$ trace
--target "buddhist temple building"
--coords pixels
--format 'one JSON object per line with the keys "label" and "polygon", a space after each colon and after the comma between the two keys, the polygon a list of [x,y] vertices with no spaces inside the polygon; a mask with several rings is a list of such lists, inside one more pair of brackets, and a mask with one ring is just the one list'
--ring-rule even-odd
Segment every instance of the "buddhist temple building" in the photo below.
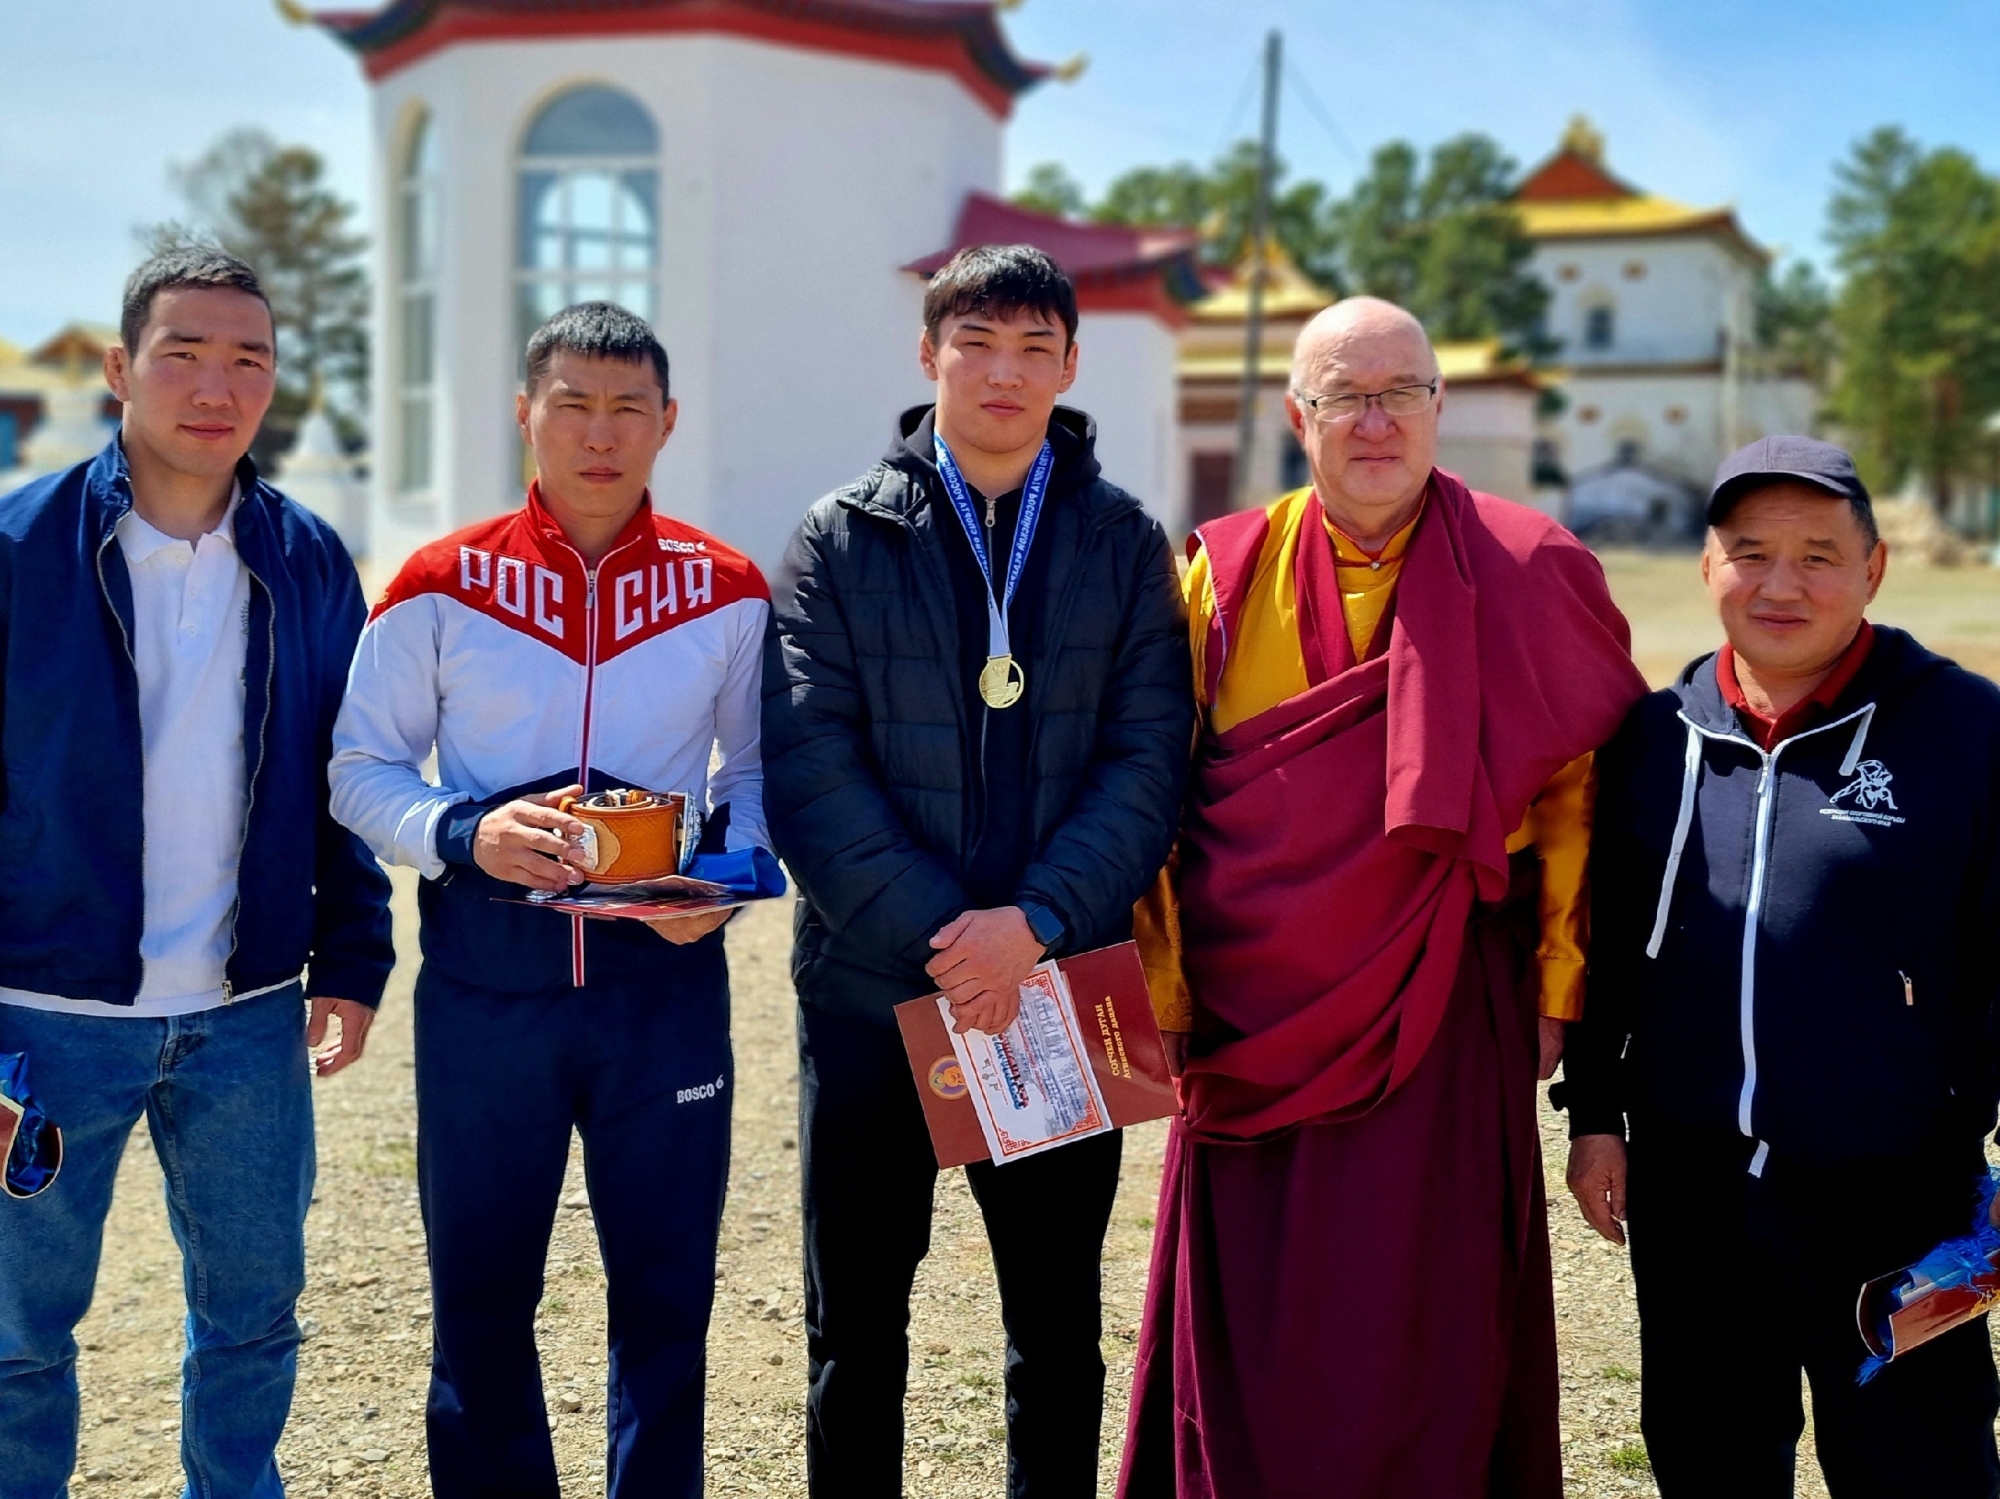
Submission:
{"label": "buddhist temple building", "polygon": [[1732,207],[1694,208],[1640,189],[1615,176],[1606,164],[1603,138],[1580,117],[1572,121],[1557,151],[1524,179],[1515,199],[1526,232],[1537,246],[1530,267],[1552,294],[1545,328],[1560,344],[1563,409],[1547,423],[1537,453],[1538,478],[1572,487],[1566,519],[1586,527],[1600,502],[1647,487],[1621,471],[1644,470],[1659,490],[1704,490],[1720,458],[1742,444],[1769,433],[1809,431],[1814,414],[1814,394],[1807,380],[1761,369],[1754,343],[1754,289],[1771,256],[1742,229]]}
{"label": "buddhist temple building", "polygon": [[512,418],[526,333],[568,302],[605,297],[648,317],[669,349],[681,423],[653,475],[656,501],[773,566],[805,507],[883,453],[898,410],[929,398],[916,358],[925,268],[970,237],[1036,238],[1077,274],[1087,308],[1079,404],[1101,403],[1107,474],[1167,513],[1180,503],[1173,485],[1173,331],[1190,262],[1173,236],[1106,234],[1020,214],[1000,202],[1003,128],[1019,95],[1059,70],[1016,57],[988,0],[394,0],[378,10],[317,12],[309,18],[355,54],[371,85],[377,203],[374,454],[368,531],[377,575],[428,538],[520,502],[526,458]]}

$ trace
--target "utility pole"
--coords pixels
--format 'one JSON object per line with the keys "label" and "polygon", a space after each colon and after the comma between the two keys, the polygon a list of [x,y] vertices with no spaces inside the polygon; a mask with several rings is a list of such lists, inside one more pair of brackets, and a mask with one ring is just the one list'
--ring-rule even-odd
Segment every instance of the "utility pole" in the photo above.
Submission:
{"label": "utility pole", "polygon": [[1243,378],[1239,408],[1239,427],[1234,476],[1234,508],[1244,508],[1254,497],[1250,488],[1259,392],[1264,296],[1268,274],[1267,246],[1276,157],[1279,93],[1282,64],[1282,34],[1274,29],[1267,35],[1259,163],[1250,242],[1250,271]]}

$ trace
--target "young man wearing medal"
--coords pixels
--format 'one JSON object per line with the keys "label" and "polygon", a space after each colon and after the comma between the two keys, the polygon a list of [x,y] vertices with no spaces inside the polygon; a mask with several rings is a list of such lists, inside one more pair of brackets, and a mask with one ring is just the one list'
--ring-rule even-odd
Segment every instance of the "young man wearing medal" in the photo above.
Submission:
{"label": "young man wearing medal", "polygon": [[[797,918],[810,1480],[814,1495],[900,1494],[909,1294],[928,1243],[937,1165],[891,1007],[940,988],[950,996],[960,1029],[1003,1030],[1018,1009],[1018,985],[1043,958],[1128,939],[1132,907],[1166,859],[1178,819],[1193,719],[1185,629],[1168,538],[1139,502],[1101,477],[1090,418],[1055,403],[1077,374],[1075,291],[1046,254],[1017,246],[969,248],[935,275],[926,295],[919,359],[938,401],[904,413],[885,458],[809,511],[787,555],[767,651],[763,730],[770,833],[803,892]],[[1102,1390],[1098,1261],[1117,1183],[1121,1141],[1115,1132],[1008,1165],[967,1168],[991,1241],[1008,1335],[1006,1371],[1010,1495],[1095,1494]]]}

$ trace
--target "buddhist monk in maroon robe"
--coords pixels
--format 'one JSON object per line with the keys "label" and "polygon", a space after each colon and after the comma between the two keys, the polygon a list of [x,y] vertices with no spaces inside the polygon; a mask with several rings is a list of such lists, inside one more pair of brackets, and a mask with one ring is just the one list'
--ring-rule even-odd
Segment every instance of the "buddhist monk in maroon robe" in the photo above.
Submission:
{"label": "buddhist monk in maroon robe", "polygon": [[1310,463],[1313,487],[1201,527],[1186,584],[1203,726],[1177,866],[1139,924],[1164,1026],[1186,1033],[1183,1108],[1169,1139],[1120,1494],[1127,1499],[1560,1499],[1556,1350],[1534,1083],[1556,1066],[1564,1021],[1581,1015],[1591,757],[1644,689],[1601,569],[1587,549],[1541,513],[1470,489],[1434,465],[1444,385],[1420,324],[1390,304],[1354,297],[1327,310],[1301,334],[1287,408]]}

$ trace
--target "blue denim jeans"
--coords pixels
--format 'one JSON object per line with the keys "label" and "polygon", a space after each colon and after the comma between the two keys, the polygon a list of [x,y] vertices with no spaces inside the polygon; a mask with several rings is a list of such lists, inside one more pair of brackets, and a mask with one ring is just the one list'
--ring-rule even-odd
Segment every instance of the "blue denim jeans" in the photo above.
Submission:
{"label": "blue denim jeans", "polygon": [[257,998],[182,1018],[142,1019],[49,1013],[0,1004],[0,1051],[27,1052],[36,1096],[64,1132],[65,1160],[57,1182],[26,1202],[0,1197],[0,1499],[63,1499],[76,1457],[79,1414],[74,1328],[90,1306],[119,1157],[135,1122],[144,1115],[164,1172],[168,1215],[182,1252],[187,1306],[181,1449],[190,1499],[277,1499],[283,1492],[273,1454],[292,1402],[299,1337],[293,1306],[304,1285],[304,1222],[314,1178],[312,1107],[301,988],[296,984]]}

